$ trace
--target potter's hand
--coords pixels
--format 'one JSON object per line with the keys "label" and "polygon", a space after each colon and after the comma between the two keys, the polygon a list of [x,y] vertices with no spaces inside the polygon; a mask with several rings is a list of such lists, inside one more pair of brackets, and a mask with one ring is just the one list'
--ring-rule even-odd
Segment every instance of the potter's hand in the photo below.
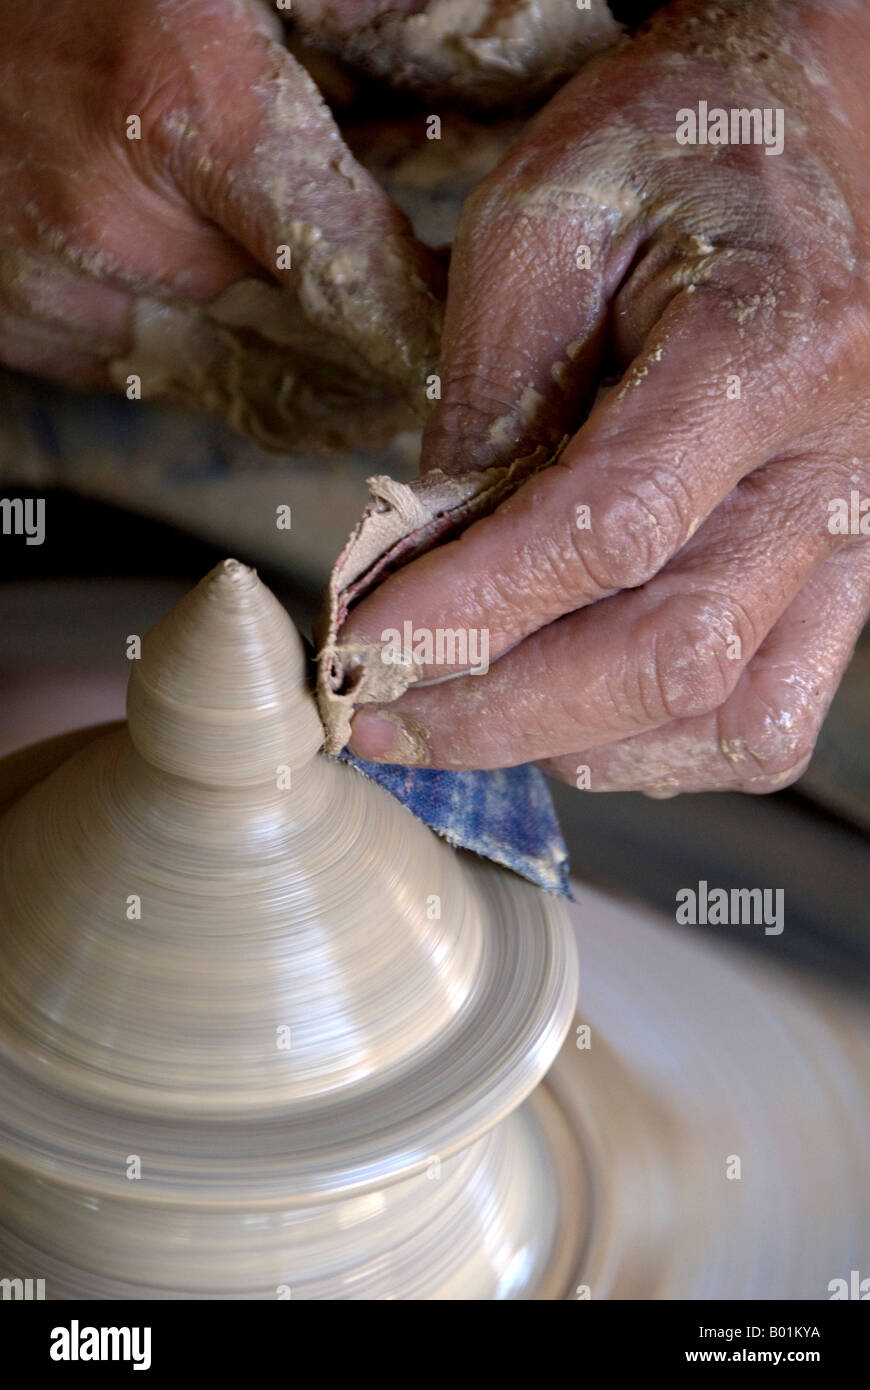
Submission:
{"label": "potter's hand", "polygon": [[[137,0],[118,6],[99,0],[63,0],[49,9],[33,0],[17,0],[0,13],[0,354],[4,364],[85,385],[127,384],[117,365],[132,348],[134,313],[143,297],[168,305],[206,302],[243,277],[257,275],[283,288],[274,295],[289,304],[291,291],[315,328],[310,351],[316,356],[329,336],[348,349],[349,369],[335,350],[323,351],[335,374],[358,366],[363,376],[422,394],[422,375],[436,351],[439,309],[427,285],[436,273],[427,252],[412,237],[407,221],[348,152],[312,81],[283,48],[277,13],[247,0]],[[199,352],[204,368],[202,403],[228,406],[221,394],[226,384],[208,376],[232,368],[228,343],[244,313],[236,304],[219,329],[205,316],[174,325],[177,361],[165,368],[166,389],[192,368],[187,355]],[[275,389],[294,390],[275,338],[310,367],[301,325],[291,320],[261,339],[245,324],[237,333],[239,391],[258,374],[258,358]]]}
{"label": "potter's hand", "polygon": [[457,5],[456,0],[293,0],[292,19],[308,40],[380,79],[434,102],[460,100],[465,107],[522,106],[553,91],[593,53],[614,42],[621,31],[604,0],[584,0],[583,6],[570,0],[481,0]]}
{"label": "potter's hand", "polygon": [[[356,714],[352,746],[361,756],[473,768],[545,759],[556,774],[594,789],[639,788],[654,793],[729,787],[761,792],[787,784],[802,771],[870,603],[870,407],[866,398],[870,355],[868,102],[862,56],[870,39],[868,14],[847,7],[724,3],[693,17],[694,4],[669,7],[647,32],[587,68],[536,118],[523,142],[470,199],[454,251],[442,371],[444,397],[427,431],[424,463],[453,471],[510,460],[530,444],[574,429],[609,352],[625,373],[574,435],[559,461],[460,538],[401,570],[353,613],[344,634],[379,639],[386,628],[489,630],[490,671],[404,694],[381,725],[370,712]],[[784,109],[784,149],[677,143],[677,112],[713,106]],[[423,678],[444,677],[448,668],[429,666]]]}

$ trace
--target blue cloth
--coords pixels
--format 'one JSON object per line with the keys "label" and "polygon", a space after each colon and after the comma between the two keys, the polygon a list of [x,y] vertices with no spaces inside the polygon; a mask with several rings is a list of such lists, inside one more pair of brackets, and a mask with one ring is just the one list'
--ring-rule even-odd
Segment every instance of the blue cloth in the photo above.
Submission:
{"label": "blue cloth", "polygon": [[545,775],[531,764],[491,771],[456,772],[365,762],[344,750],[339,756],[385,788],[452,845],[472,851],[510,869],[543,888],[571,897],[568,881],[568,857]]}

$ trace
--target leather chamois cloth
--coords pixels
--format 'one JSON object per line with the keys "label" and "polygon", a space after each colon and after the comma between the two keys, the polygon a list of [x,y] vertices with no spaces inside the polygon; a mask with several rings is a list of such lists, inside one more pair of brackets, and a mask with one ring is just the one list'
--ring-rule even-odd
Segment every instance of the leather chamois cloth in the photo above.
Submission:
{"label": "leather chamois cloth", "polygon": [[518,488],[525,479],[554,461],[554,456],[540,449],[508,466],[453,476],[435,469],[407,485],[383,476],[368,479],[372,498],[332,570],[323,617],[318,625],[317,690],[319,709],[326,733],[325,752],[344,759],[387,789],[453,846],[468,849],[511,869],[541,887],[568,895],[568,858],[545,775],[532,764],[488,771],[449,771],[364,762],[346,751],[353,711],[357,705],[395,700],[419,675],[415,667],[398,664],[387,666],[380,660],[380,647],[340,641],[339,632],[352,606],[392,572],[428,550],[452,538]]}

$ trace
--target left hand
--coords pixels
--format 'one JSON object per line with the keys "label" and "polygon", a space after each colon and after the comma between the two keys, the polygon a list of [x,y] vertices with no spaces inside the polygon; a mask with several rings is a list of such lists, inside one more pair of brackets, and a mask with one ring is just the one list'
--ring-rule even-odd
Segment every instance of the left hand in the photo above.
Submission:
{"label": "left hand", "polygon": [[[351,746],[360,757],[455,768],[492,767],[538,760],[568,782],[586,765],[593,790],[640,788],[654,795],[705,789],[774,790],[801,774],[870,604],[870,466],[870,291],[867,269],[870,246],[870,110],[862,57],[870,40],[870,15],[819,0],[780,4],[724,0],[712,12],[681,2],[661,11],[648,30],[587,66],[532,122],[523,141],[467,202],[453,255],[441,375],[443,396],[424,437],[424,466],[456,471],[509,461],[543,440],[576,431],[559,461],[461,536],[396,573],[353,612],[341,636],[378,641],[388,627],[488,629],[491,668],[443,682],[450,669],[429,666],[422,677],[444,683],[413,688],[384,712],[358,711]],[[773,156],[758,144],[677,144],[678,110],[710,107],[784,110],[784,149]],[[580,425],[609,354],[625,374]],[[831,530],[837,498],[849,505],[854,492],[862,521],[846,535]],[[586,245],[592,268],[579,268],[575,250]]]}
{"label": "left hand", "polygon": [[[409,220],[351,155],[312,80],[285,48],[276,9],[245,0],[130,0],[119,6],[100,0],[57,0],[49,14],[37,0],[21,0],[0,10],[0,365],[87,387],[125,389],[136,376],[141,393],[213,408],[272,447],[298,446],[303,429],[319,443],[380,428],[381,412],[394,431],[396,414],[410,425],[405,402],[423,402],[425,377],[437,355],[442,269],[439,260],[413,236]],[[252,323],[238,305],[218,323],[210,312],[223,293],[253,279],[259,318]],[[372,407],[361,419],[360,398]]]}

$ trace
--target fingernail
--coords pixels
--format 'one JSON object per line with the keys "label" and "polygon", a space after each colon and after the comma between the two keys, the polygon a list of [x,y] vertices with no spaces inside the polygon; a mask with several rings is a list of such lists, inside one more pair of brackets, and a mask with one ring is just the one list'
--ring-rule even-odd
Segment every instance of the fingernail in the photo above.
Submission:
{"label": "fingernail", "polygon": [[673,798],[679,795],[679,787],[673,787],[666,785],[655,787],[649,787],[641,788],[642,794],[651,799],[665,800]]}
{"label": "fingernail", "polygon": [[431,760],[424,740],[417,730],[413,730],[398,716],[384,712],[361,710],[353,718],[350,748],[355,755],[367,761],[412,765],[425,765]]}

